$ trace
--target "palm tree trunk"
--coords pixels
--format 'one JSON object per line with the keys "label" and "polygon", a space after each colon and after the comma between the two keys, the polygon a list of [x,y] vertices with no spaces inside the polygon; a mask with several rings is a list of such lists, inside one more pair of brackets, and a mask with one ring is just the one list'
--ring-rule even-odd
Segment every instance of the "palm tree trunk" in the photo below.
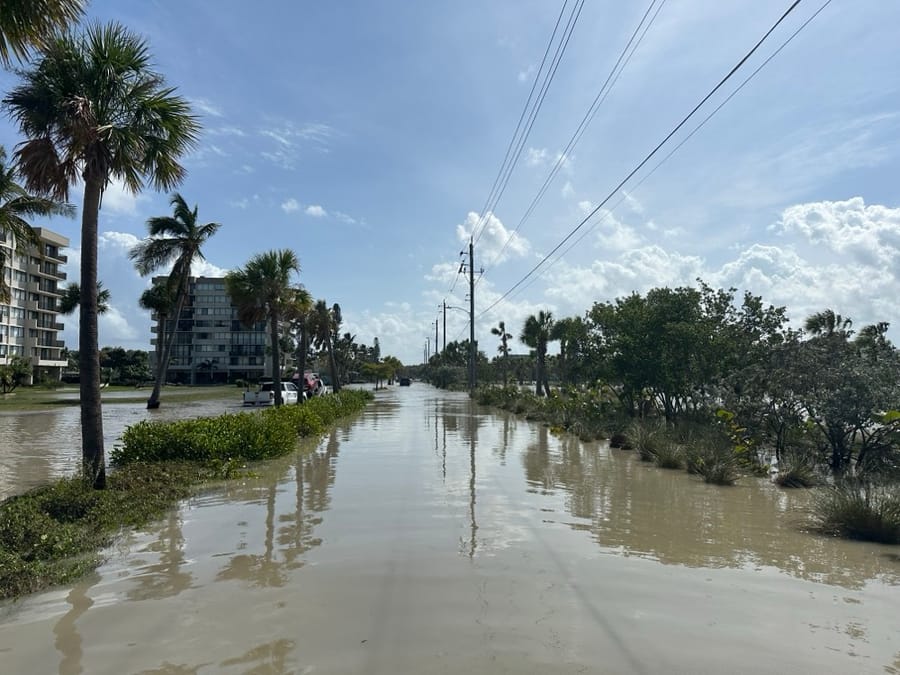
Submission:
{"label": "palm tree trunk", "polygon": [[147,409],[157,409],[160,405],[161,388],[166,374],[171,356],[171,350],[174,344],[178,326],[185,301],[187,290],[187,282],[182,278],[179,282],[179,287],[176,295],[177,299],[174,315],[168,335],[164,335],[164,341],[162,353],[157,365],[157,370],[153,390],[147,404]]}
{"label": "palm tree trunk", "polygon": [[336,392],[340,391],[341,387],[337,374],[337,369],[331,337],[329,335],[326,340],[326,346],[329,358],[329,364],[332,380],[332,392]]}
{"label": "palm tree trunk", "polygon": [[276,407],[283,404],[280,370],[281,365],[280,360],[279,325],[279,314],[273,310],[270,314],[270,337],[271,341],[273,389],[275,397],[274,401]]}
{"label": "palm tree trunk", "polygon": [[99,360],[97,278],[98,258],[98,222],[102,183],[98,177],[88,176],[85,181],[82,221],[81,246],[79,353],[82,449],[82,475],[94,488],[101,489],[106,488],[105,456],[100,387],[101,377]]}

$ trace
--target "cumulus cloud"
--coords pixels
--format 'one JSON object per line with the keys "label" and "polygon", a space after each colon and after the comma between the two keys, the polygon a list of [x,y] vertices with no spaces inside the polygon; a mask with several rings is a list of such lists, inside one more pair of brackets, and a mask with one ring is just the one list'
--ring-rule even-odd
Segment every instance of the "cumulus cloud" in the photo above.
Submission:
{"label": "cumulus cloud", "polygon": [[300,209],[300,205],[298,201],[293,198],[289,198],[281,204],[281,208],[285,213],[289,213],[297,211]]}
{"label": "cumulus cloud", "polygon": [[781,231],[798,233],[812,243],[822,245],[834,253],[849,256],[858,263],[869,266],[895,265],[900,259],[900,209],[876,205],[867,206],[861,196],[843,201],[826,201],[794,205],[784,211],[780,223]]}
{"label": "cumulus cloud", "polygon": [[138,204],[148,200],[147,196],[140,193],[134,194],[126,188],[121,180],[113,179],[106,188],[103,194],[101,207],[103,215],[120,215],[133,216],[137,214],[138,210]]}
{"label": "cumulus cloud", "polygon": [[509,231],[495,215],[489,212],[483,220],[479,218],[479,214],[475,212],[469,212],[464,223],[456,226],[458,240],[465,245],[473,235],[479,238],[477,255],[487,266],[503,262],[513,257],[523,257],[531,250],[529,241],[515,232]]}
{"label": "cumulus cloud", "polygon": [[327,214],[326,210],[320,205],[311,205],[306,207],[305,212],[307,215],[318,218],[325,217]]}

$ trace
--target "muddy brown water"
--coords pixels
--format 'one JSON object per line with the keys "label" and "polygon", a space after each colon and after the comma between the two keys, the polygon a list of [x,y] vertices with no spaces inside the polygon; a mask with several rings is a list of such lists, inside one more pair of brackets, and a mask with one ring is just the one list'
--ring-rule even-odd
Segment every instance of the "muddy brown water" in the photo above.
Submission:
{"label": "muddy brown water", "polygon": [[314,451],[267,464],[258,478],[211,489],[185,502],[162,521],[121,541],[97,573],[77,584],[0,605],[0,673],[269,673],[900,673],[900,548],[837,540],[805,531],[809,494],[781,490],[764,480],[745,479],[735,488],[710,487],[682,472],[665,471],[640,463],[632,453],[554,435],[541,426],[475,406],[466,397],[418,384],[385,392],[360,415],[313,444]]}

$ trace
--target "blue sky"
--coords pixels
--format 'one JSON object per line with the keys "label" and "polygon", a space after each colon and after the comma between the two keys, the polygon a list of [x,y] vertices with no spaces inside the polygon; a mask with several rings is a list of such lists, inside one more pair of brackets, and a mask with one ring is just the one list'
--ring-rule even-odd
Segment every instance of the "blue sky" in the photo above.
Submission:
{"label": "blue sky", "polygon": [[[650,2],[587,2],[514,171],[476,246],[476,267],[487,269],[476,290],[477,336],[487,354],[496,350],[489,328],[502,319],[517,334],[529,313],[548,308],[558,317],[583,314],[592,304],[656,286],[692,284],[697,276],[713,285],[746,289],[786,308],[794,322],[829,306],[858,325],[895,318],[900,254],[900,176],[899,3],[834,1],[684,146],[639,186],[655,161],[625,186],[579,233],[585,236],[539,277],[483,313],[579,223],[734,65],[789,6],[787,0],[668,0],[532,216],[522,216],[568,142]],[[179,190],[206,220],[223,224],[207,247],[206,275],[238,267],[256,252],[292,247],[302,261],[301,281],[315,297],[342,304],[346,329],[367,345],[378,336],[383,351],[411,364],[420,361],[441,302],[467,307],[463,279],[454,284],[461,251],[490,192],[563,2],[529,0],[299,3],[95,0],[88,5],[88,20],[119,21],[147,39],[159,71],[192,102],[205,130],[198,148],[184,160],[190,174]],[[136,303],[147,282],[133,271],[126,252],[145,232],[146,218],[169,213],[168,195],[147,191],[135,197],[112,185],[101,212],[101,278],[112,291],[113,310],[101,320],[101,344],[149,349],[150,318]],[[805,0],[744,68],[698,115],[697,123],[823,4]],[[73,240],[69,276],[77,280],[78,221],[58,219],[43,223]],[[468,337],[464,313],[448,311],[448,340]],[[19,140],[8,119],[0,120],[0,143],[10,148]],[[71,319],[63,337],[74,348],[78,337]],[[0,72],[0,88],[9,89],[15,75]]]}

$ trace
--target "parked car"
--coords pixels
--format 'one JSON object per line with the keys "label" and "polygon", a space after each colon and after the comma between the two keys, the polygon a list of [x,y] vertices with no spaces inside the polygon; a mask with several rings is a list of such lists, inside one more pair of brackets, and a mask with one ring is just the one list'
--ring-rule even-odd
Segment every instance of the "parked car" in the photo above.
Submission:
{"label": "parked car", "polygon": [[[263,382],[256,391],[245,391],[243,395],[243,406],[273,405],[275,401],[275,391],[273,382]],[[281,381],[282,402],[286,404],[291,403],[296,404],[300,396],[300,390],[293,382]]]}
{"label": "parked car", "polygon": [[410,386],[411,384],[411,378],[405,377],[401,377],[399,380],[399,386]]}

